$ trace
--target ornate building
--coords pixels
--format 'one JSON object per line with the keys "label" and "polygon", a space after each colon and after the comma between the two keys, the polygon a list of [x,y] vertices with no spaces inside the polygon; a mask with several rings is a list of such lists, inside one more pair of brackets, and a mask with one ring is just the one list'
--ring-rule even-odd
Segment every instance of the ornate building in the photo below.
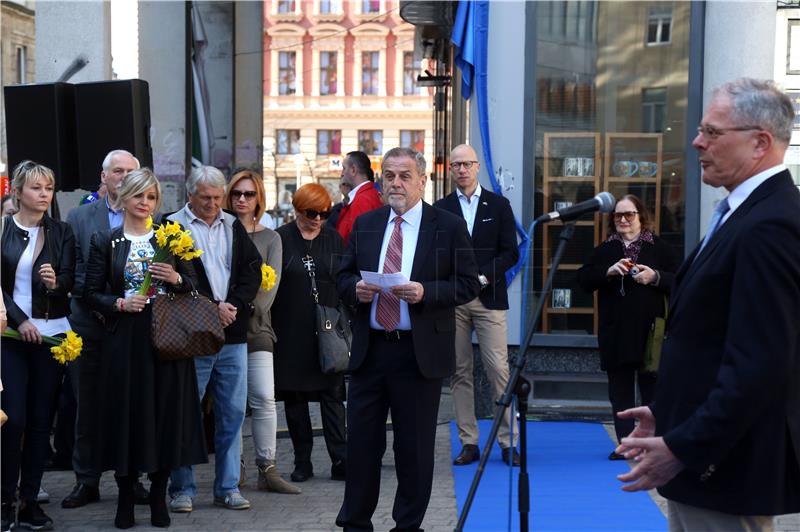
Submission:
{"label": "ornate building", "polygon": [[408,146],[423,152],[430,164],[432,158],[432,97],[428,89],[417,87],[416,78],[421,71],[419,58],[414,56],[414,27],[399,18],[399,0],[342,1],[338,0],[264,0],[264,173],[268,204],[286,208],[291,194],[299,184],[315,181],[327,186],[335,200],[339,200],[338,183],[343,155],[352,150],[366,151],[373,160],[373,168],[379,171],[381,154],[394,146]]}

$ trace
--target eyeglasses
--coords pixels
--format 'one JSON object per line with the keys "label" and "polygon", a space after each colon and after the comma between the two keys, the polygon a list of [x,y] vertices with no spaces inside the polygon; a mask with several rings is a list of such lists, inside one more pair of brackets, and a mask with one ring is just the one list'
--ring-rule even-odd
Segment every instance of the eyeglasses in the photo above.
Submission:
{"label": "eyeglasses", "polygon": [[628,211],[624,212],[617,212],[613,213],[613,218],[615,222],[620,221],[623,217],[629,222],[633,222],[636,217],[638,213],[637,211]]}
{"label": "eyeglasses", "polygon": [[306,217],[310,219],[315,219],[319,216],[323,220],[328,219],[331,213],[331,210],[319,211],[312,209],[306,209],[305,212]]}
{"label": "eyeglasses", "polygon": [[454,162],[450,162],[450,168],[453,170],[458,170],[459,166],[463,166],[467,170],[471,169],[473,165],[478,163],[478,161],[458,161]]}
{"label": "eyeglasses", "polygon": [[761,131],[764,129],[759,126],[744,126],[725,128],[718,128],[708,125],[701,124],[697,128],[697,132],[702,135],[705,140],[714,140],[728,132],[733,131],[752,131],[754,130]]}
{"label": "eyeglasses", "polygon": [[230,193],[231,198],[235,200],[241,197],[248,199],[246,200],[251,200],[255,198],[258,192],[254,191],[248,191],[232,190]]}

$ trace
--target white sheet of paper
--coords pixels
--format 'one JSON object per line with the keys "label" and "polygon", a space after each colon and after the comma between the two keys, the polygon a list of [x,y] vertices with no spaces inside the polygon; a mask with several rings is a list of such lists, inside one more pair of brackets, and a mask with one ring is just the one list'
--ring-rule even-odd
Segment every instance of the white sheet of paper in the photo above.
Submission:
{"label": "white sheet of paper", "polygon": [[366,271],[361,271],[360,273],[362,278],[366,283],[379,286],[385,291],[394,286],[407,284],[410,282],[408,278],[400,272],[392,273],[381,273]]}

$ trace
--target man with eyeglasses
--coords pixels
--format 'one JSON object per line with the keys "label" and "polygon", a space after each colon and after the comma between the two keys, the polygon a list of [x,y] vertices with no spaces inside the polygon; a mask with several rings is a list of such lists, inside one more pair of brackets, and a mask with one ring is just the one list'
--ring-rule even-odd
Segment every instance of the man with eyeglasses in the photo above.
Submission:
{"label": "man with eyeglasses", "polygon": [[[473,371],[474,357],[471,331],[476,331],[482,362],[489,381],[493,402],[501,396],[508,382],[509,372],[507,349],[507,316],[508,302],[505,272],[515,264],[519,257],[513,211],[507,199],[482,188],[477,178],[480,168],[476,152],[467,144],[454,147],[450,155],[450,171],[456,190],[433,205],[463,218],[466,222],[479,270],[478,278],[481,288],[479,295],[471,301],[456,308],[456,370],[450,381],[458,430],[462,448],[453,465],[467,465],[479,459],[479,432],[475,413]],[[513,442],[511,438],[510,408],[505,414],[498,433],[498,441],[503,461],[519,466],[519,456],[516,448],[518,431],[514,430]]]}
{"label": "man with eyeglasses", "polygon": [[773,530],[773,515],[800,512],[800,250],[800,194],[782,160],[791,139],[794,114],[791,100],[771,82],[742,78],[716,89],[694,140],[706,184],[727,189],[730,193],[717,207],[705,238],[686,260],[676,275],[664,340],[655,398],[651,405],[624,411],[618,416],[638,420],[638,426],[616,451],[638,462],[632,471],[619,476],[627,492],[657,488],[668,501],[670,530]]}
{"label": "man with eyeglasses", "polygon": [[337,230],[347,245],[356,217],[360,215],[383,206],[380,194],[376,189],[373,182],[374,176],[369,158],[365,153],[358,151],[352,151],[347,154],[342,165],[341,182],[350,188],[347,198],[338,214]]}

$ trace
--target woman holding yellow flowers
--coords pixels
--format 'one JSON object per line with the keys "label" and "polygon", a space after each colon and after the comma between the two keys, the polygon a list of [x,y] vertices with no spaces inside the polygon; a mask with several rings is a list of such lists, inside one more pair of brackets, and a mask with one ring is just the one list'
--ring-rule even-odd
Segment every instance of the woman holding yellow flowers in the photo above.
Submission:
{"label": "woman holding yellow flowers", "polygon": [[107,333],[101,357],[98,424],[96,465],[99,471],[114,470],[119,492],[115,523],[117,528],[131,528],[134,524],[134,488],[138,471],[147,472],[151,482],[150,495],[151,525],[166,528],[170,523],[166,502],[166,488],[169,472],[179,467],[207,461],[193,359],[161,362],[151,342],[151,300],[167,291],[183,292],[191,290],[189,263],[160,250],[151,218],[161,205],[161,186],[151,170],[144,168],[129,173],[120,186],[116,208],[123,209],[124,219],[122,227],[96,233],[92,238],[86,274],[85,297],[89,306],[101,316]]}
{"label": "woman holding yellow flowers", "polygon": [[51,348],[46,342],[48,336],[62,337],[70,328],[68,293],[73,286],[75,261],[75,243],[71,227],[46,215],[54,196],[55,179],[51,169],[31,161],[23,161],[13,171],[11,185],[19,212],[3,217],[2,242],[2,290],[9,328],[16,331],[18,339],[4,338],[2,342],[2,407],[8,416],[2,435],[2,523],[4,531],[14,522],[14,505],[19,481],[19,526],[37,529],[52,527],[52,521],[41,509],[36,500],[49,448],[50,428],[64,367],[52,357]]}
{"label": "woman holding yellow flowers", "polygon": [[254,311],[249,321],[247,338],[248,348],[248,402],[252,411],[252,430],[258,476],[257,486],[259,490],[293,494],[301,493],[300,489],[281,478],[276,465],[276,450],[277,416],[274,391],[273,353],[276,337],[272,325],[270,311],[277,292],[277,284],[281,276],[282,262],[282,247],[280,238],[277,233],[258,223],[265,211],[266,197],[261,175],[246,170],[233,174],[224,201],[225,208],[233,212],[245,228],[262,257],[262,284],[253,303]]}

